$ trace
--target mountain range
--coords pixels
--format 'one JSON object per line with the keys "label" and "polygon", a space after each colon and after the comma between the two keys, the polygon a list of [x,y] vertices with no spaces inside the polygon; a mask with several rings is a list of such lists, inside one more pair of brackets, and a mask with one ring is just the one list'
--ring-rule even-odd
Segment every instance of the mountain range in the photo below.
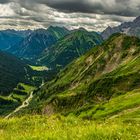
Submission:
{"label": "mountain range", "polygon": [[[24,30],[19,31],[9,29],[0,31],[0,139],[4,140],[15,139],[34,139],[73,140],[136,140],[140,139],[140,81],[140,16],[131,22],[127,22],[115,27],[109,27],[101,33],[93,31],[89,31],[83,28],[81,28],[70,30],[64,27],[51,26],[46,29]],[[30,12],[29,6],[27,9],[23,8],[20,12]],[[60,14],[61,18],[67,18],[61,12]],[[41,3],[39,4],[40,8],[45,8]],[[54,9],[54,17],[58,16]],[[22,2],[19,6],[25,6]],[[75,26],[74,21],[72,25]]]}
{"label": "mountain range", "polygon": [[43,50],[52,45],[56,43],[57,41],[58,40],[68,34],[69,32],[66,28],[56,27],[50,26],[47,30],[45,29],[38,29],[34,31],[32,31],[32,33],[27,36],[21,41],[15,45],[10,47],[7,51],[11,53],[20,58],[33,59],[35,58],[42,53]]}
{"label": "mountain range", "polygon": [[135,21],[129,22],[125,22],[118,26],[114,27],[110,27],[110,26],[104,30],[101,34],[104,40],[108,39],[112,34],[117,33],[123,33],[131,36],[135,36],[140,38],[140,16],[135,19],[133,20]]}
{"label": "mountain range", "polygon": [[[63,67],[71,62],[71,61],[84,54],[91,48],[102,43],[102,37],[95,32],[89,32],[85,30],[81,29],[70,32],[66,28],[56,27],[51,26],[47,30],[43,29],[39,29],[34,31],[30,31],[27,33],[21,34],[23,39],[20,43],[16,45],[9,48],[3,52],[0,53],[0,68],[1,66],[0,73],[1,77],[0,82],[0,102],[1,106],[0,111],[1,114],[7,114],[15,108],[20,105],[23,100],[27,98],[31,88],[32,90],[40,85],[43,79],[48,81],[48,80],[53,78],[57,72],[55,69],[57,65],[61,65]],[[35,63],[27,63],[29,62],[24,60],[27,59],[36,61],[36,56],[38,60],[42,60],[35,62],[42,66],[31,66]],[[55,70],[51,70],[41,65],[49,66]],[[17,31],[13,30],[9,32],[16,32],[16,35],[18,35]],[[52,58],[55,58],[54,61],[51,62]],[[54,50],[52,51],[46,51],[48,50]],[[6,52],[12,53],[12,55]],[[16,58],[16,56],[20,58]]]}
{"label": "mountain range", "polygon": [[[135,108],[135,110],[140,103],[138,96],[140,81],[139,77],[140,71],[139,62],[140,64],[140,46],[139,31],[138,33],[140,17],[138,17],[132,22],[124,23],[117,27],[113,27],[114,35],[110,27],[105,31],[101,35],[95,32],[91,32],[81,29],[70,31],[63,27],[51,27],[46,30],[44,29],[40,29],[33,31],[25,32],[21,35],[22,39],[19,44],[13,46],[6,50],[19,57],[19,59],[5,52],[0,52],[0,75],[1,73],[0,89],[1,93],[0,98],[0,105],[1,103],[0,114],[6,115],[15,109],[31,97],[32,97],[27,107],[20,110],[16,115],[20,115],[28,113],[34,114],[44,114],[48,115],[55,114],[67,115],[72,114],[78,116],[82,116],[82,118],[94,119],[110,117],[126,109]],[[38,65],[34,66],[25,63],[27,62],[20,59],[25,59],[34,60]],[[57,69],[59,67],[61,72],[57,73],[54,73],[53,68]],[[114,102],[116,106],[112,110],[111,106]],[[43,80],[49,76],[52,77],[47,81]],[[39,84],[34,84],[40,79],[42,80]],[[117,102],[123,98],[127,99],[121,102]],[[52,74],[47,75],[49,71]],[[43,74],[45,78],[41,78]],[[134,97],[134,101],[130,99]],[[103,36],[107,33],[108,36]],[[103,38],[106,39],[103,43]]]}
{"label": "mountain range", "polygon": [[85,30],[79,29],[80,30],[76,30],[59,40],[58,42],[50,47],[46,48],[45,50],[38,59],[38,61],[39,63],[47,65],[49,67],[54,68],[59,67],[63,67],[70,63],[71,62],[75,59],[86,53],[87,51],[96,46],[101,44],[103,41],[102,37],[98,34],[95,32],[89,32]]}
{"label": "mountain range", "polygon": [[1,30],[0,33],[0,50],[4,50],[5,51],[11,47],[15,45],[19,42],[23,40],[21,39],[25,39],[23,38],[31,33],[31,31],[29,30],[23,31],[19,31],[13,30],[7,29],[9,30]]}

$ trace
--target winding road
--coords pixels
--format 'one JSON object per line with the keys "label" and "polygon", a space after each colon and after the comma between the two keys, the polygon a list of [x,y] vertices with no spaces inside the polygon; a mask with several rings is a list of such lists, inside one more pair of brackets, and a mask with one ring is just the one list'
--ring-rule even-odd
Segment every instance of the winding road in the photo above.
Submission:
{"label": "winding road", "polygon": [[23,104],[18,107],[12,112],[5,117],[5,118],[9,118],[10,117],[15,113],[19,111],[23,108],[27,107],[28,106],[30,102],[33,97],[33,91],[32,91],[29,96],[23,103],[21,103]]}
{"label": "winding road", "polygon": [[[22,105],[21,105],[18,107],[12,112],[5,117],[5,118],[9,118],[10,117],[15,113],[21,110],[21,109],[26,107],[30,105],[29,104],[33,97],[33,92],[35,91],[31,91],[31,92],[28,98],[24,101],[23,101]],[[43,79],[42,82],[42,83],[39,88],[43,87],[45,83]]]}

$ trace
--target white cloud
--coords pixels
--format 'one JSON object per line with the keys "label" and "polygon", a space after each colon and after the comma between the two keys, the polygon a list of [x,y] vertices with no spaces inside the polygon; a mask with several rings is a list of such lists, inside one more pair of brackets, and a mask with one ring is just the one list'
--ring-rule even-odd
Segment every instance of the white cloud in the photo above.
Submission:
{"label": "white cloud", "polygon": [[1,12],[0,17],[1,17],[5,16],[3,17],[8,16],[6,17],[10,16],[14,16],[15,14],[14,10],[11,8],[11,4],[7,4],[7,5],[0,4],[0,14]]}

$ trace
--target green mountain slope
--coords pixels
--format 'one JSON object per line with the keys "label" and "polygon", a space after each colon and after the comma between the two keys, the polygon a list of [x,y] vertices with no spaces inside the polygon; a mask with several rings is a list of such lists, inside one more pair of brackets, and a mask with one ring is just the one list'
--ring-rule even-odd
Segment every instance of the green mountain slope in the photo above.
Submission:
{"label": "green mountain slope", "polygon": [[[25,63],[13,56],[9,54],[3,53],[5,52],[0,52],[0,114],[4,113],[2,112],[7,112],[9,108],[11,108],[19,105],[18,102],[19,102],[18,97],[19,96],[22,97],[27,96],[25,92],[24,93],[24,88],[22,86],[18,86],[19,89],[21,89],[21,93],[20,90],[15,90],[18,84],[20,83],[24,83],[29,84],[31,81],[31,76],[29,75],[31,72],[31,71],[30,67],[25,64]],[[14,90],[14,93],[13,98],[11,94]],[[15,96],[16,94],[17,96]]]}
{"label": "green mountain slope", "polygon": [[0,53],[0,78],[1,76],[0,81],[0,94],[6,94],[6,93],[11,91],[12,89],[16,87],[17,83],[25,81],[26,77],[26,70],[27,70],[30,68],[20,60],[12,56],[12,55],[1,52]]}
{"label": "green mountain slope", "polygon": [[[65,114],[73,113],[79,115],[85,112],[85,116],[87,117],[88,111],[92,110],[89,115],[96,118],[96,113],[97,111],[106,113],[106,115],[100,115],[105,117],[109,115],[106,110],[107,105],[111,108],[111,103],[108,102],[113,102],[114,98],[120,97],[117,99],[127,98],[127,96],[131,96],[131,93],[135,92],[136,89],[139,89],[140,83],[140,65],[139,67],[140,59],[140,39],[133,37],[129,37],[125,35],[121,34],[114,35],[102,45],[94,48],[85,55],[76,60],[65,68],[62,72],[60,72],[56,78],[42,87],[36,94],[33,100],[28,109],[32,112],[34,110],[48,114],[53,112],[59,112]],[[114,107],[114,112],[110,112],[110,114],[114,114],[122,110],[127,108],[134,107],[139,104],[140,104],[139,100],[133,101],[138,97],[138,93],[134,98],[134,100],[129,99],[123,104],[120,102],[118,102],[118,107]],[[118,109],[120,105],[120,110]],[[106,106],[103,104],[107,104]]]}
{"label": "green mountain slope", "polygon": [[40,63],[45,64],[50,67],[53,68],[58,66],[62,66],[62,67],[66,65],[76,58],[77,58],[84,54],[91,48],[102,43],[102,39],[101,36],[94,32],[89,32],[85,30],[80,30],[80,29],[73,32],[57,42],[56,44],[46,49],[38,60]]}
{"label": "green mountain slope", "polygon": [[10,112],[22,103],[30,94],[35,88],[36,86],[40,86],[44,78],[43,76],[47,75],[46,74],[47,69],[43,68],[44,67],[30,66],[28,65],[24,62],[19,59],[18,59],[10,54],[6,53],[0,51],[0,115],[6,114]]}

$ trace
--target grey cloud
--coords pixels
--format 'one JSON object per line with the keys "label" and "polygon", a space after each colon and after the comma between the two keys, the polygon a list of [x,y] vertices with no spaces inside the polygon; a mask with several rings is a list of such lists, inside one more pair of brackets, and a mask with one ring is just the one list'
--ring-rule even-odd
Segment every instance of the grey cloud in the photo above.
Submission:
{"label": "grey cloud", "polygon": [[136,16],[140,15],[140,4],[139,0],[104,0],[106,1],[100,0],[0,0],[0,3],[14,2],[19,4],[26,9],[35,11],[37,10],[39,6],[38,4],[44,4],[50,7],[61,11],[67,13],[75,12],[88,13],[100,14],[104,14],[108,15],[108,14],[112,15],[125,16],[137,17]]}
{"label": "grey cloud", "polygon": [[3,4],[11,2],[10,0],[0,0],[0,3]]}
{"label": "grey cloud", "polygon": [[[5,19],[7,21],[5,25],[14,26],[21,27],[25,28],[29,26],[34,28],[43,27],[45,28],[49,26],[49,25],[64,26],[69,28],[84,27],[91,30],[102,30],[108,26],[114,26],[126,21],[132,20],[135,17],[139,15],[140,10],[140,2],[136,0],[106,0],[107,1],[99,0],[10,0],[2,1],[0,0],[0,3],[7,5],[9,5],[9,1],[10,3],[10,7],[14,12],[14,14],[10,17],[4,16],[0,16],[1,27],[5,22],[1,22],[1,20]],[[133,1],[135,1],[136,2],[132,4]]]}
{"label": "grey cloud", "polygon": [[[45,4],[53,8],[60,10],[64,12],[75,12],[90,13],[103,14],[107,14],[125,16],[136,16],[140,15],[140,4],[139,0],[106,0],[107,1],[99,0],[34,0],[36,3]],[[28,0],[31,2],[33,0]],[[133,4],[134,2],[135,4],[135,5]]]}

